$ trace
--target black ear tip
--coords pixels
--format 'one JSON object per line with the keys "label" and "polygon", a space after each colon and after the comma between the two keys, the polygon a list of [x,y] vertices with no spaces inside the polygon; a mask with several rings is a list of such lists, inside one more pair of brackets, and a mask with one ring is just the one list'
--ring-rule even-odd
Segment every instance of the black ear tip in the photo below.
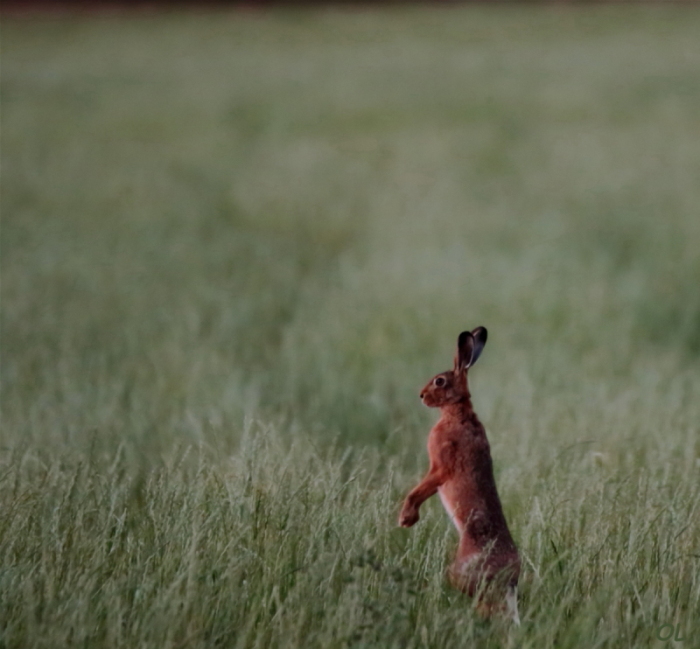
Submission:
{"label": "black ear tip", "polygon": [[473,337],[481,339],[485,343],[488,337],[488,332],[486,328],[482,326],[478,326],[472,333]]}
{"label": "black ear tip", "polygon": [[458,347],[462,347],[466,342],[468,338],[473,337],[473,336],[472,332],[468,331],[464,331],[462,332],[461,332],[458,338]]}

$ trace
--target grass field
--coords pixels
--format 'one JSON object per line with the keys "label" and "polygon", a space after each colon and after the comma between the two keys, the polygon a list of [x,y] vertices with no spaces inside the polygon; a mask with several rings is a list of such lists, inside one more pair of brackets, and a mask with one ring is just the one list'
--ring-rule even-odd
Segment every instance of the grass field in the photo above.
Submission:
{"label": "grass field", "polygon": [[[700,9],[693,7],[512,7],[340,10],[4,18],[2,45],[2,418],[0,456],[0,648],[395,647],[629,648],[700,645]],[[417,392],[434,373],[449,369],[458,332],[487,325],[490,343],[470,377],[475,406],[489,433],[501,499],[523,559],[519,629],[477,619],[468,600],[448,586],[444,577],[457,537],[436,498],[425,504],[420,523],[409,531],[395,527],[401,498],[427,468],[425,440],[436,413],[421,406]]]}

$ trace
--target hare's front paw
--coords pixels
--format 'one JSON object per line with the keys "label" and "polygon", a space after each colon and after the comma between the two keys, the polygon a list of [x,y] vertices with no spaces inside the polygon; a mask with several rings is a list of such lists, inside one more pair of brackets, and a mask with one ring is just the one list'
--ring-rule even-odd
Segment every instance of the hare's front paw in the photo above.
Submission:
{"label": "hare's front paw", "polygon": [[399,519],[399,526],[407,528],[413,526],[419,519],[419,513],[417,508],[405,505],[402,510]]}

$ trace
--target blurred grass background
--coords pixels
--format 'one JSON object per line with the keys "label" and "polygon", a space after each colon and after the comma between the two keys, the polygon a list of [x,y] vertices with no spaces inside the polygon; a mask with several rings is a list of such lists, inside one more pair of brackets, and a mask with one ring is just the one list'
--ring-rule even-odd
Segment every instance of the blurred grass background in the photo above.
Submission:
{"label": "blurred grass background", "polygon": [[[364,646],[661,647],[655,629],[668,622],[697,639],[700,614],[700,475],[700,78],[699,13],[696,7],[475,7],[434,9],[336,10],[4,18],[2,45],[2,359],[0,647]],[[490,329],[489,345],[470,379],[476,407],[489,432],[503,505],[525,559],[519,631],[480,622],[442,577],[456,540],[438,503],[426,503],[422,522],[409,531],[394,528],[399,499],[428,465],[423,443],[436,413],[421,407],[417,392],[432,374],[449,368],[458,332],[482,324]]]}

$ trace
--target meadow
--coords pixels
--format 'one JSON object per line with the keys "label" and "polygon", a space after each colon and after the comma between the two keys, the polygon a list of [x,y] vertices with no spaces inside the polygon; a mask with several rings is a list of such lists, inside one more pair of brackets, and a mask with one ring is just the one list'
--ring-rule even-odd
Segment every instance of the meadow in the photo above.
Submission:
{"label": "meadow", "polygon": [[[2,27],[2,121],[0,533],[0,648],[457,648],[700,647],[700,10],[695,6],[520,6],[141,13],[97,15],[5,16]],[[450,368],[457,334],[481,324],[489,329],[489,343],[469,378],[476,410],[489,432],[501,502],[523,557],[519,627],[478,619],[469,600],[449,587],[444,576],[458,539],[437,498],[427,502],[414,529],[397,528],[400,501],[428,467],[424,441],[437,413],[422,406],[417,393],[433,374]]]}

